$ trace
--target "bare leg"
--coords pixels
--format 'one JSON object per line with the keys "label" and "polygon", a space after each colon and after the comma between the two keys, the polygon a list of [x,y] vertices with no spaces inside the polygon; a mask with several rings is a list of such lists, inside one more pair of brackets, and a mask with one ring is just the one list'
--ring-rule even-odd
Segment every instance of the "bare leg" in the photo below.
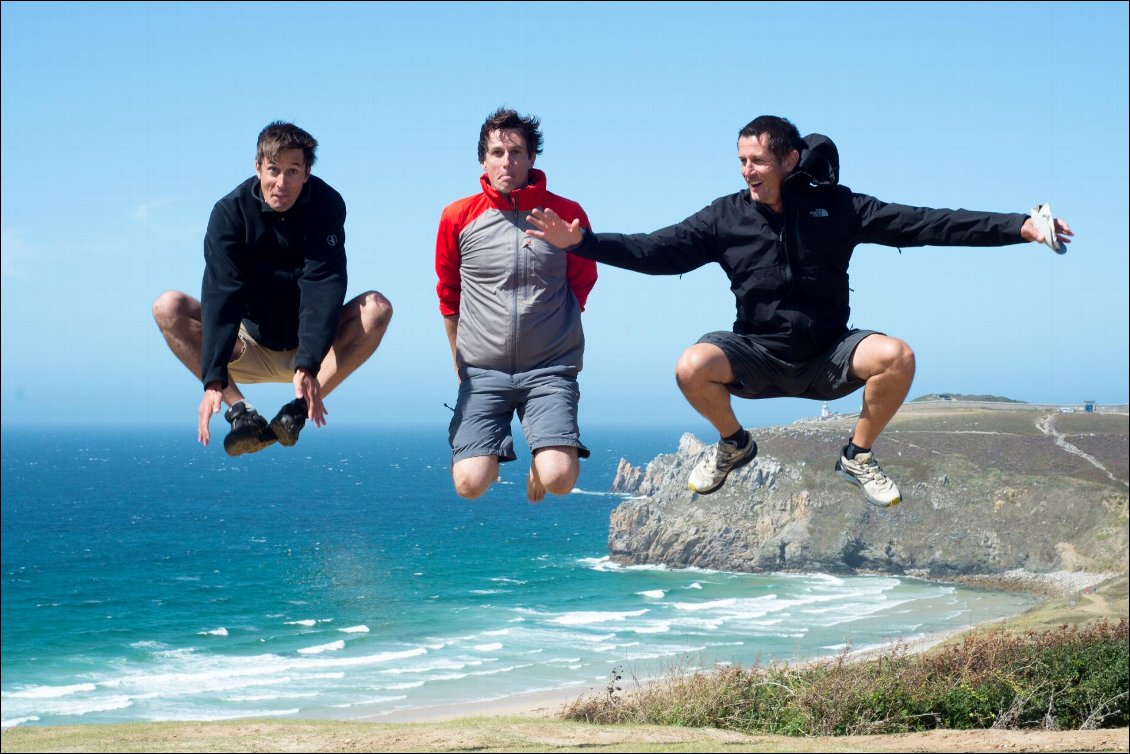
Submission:
{"label": "bare leg", "polygon": [[468,499],[476,499],[486,492],[498,477],[500,461],[498,456],[477,456],[460,460],[453,465],[452,476],[455,489],[459,496]]}
{"label": "bare leg", "polygon": [[[197,379],[201,380],[202,343],[201,306],[199,301],[189,295],[176,291],[166,291],[153,304],[153,316],[167,343],[176,356]],[[221,393],[224,403],[230,406],[244,398],[234,382],[230,381]],[[242,342],[237,342],[233,351],[233,358],[242,351],[243,346]]]}
{"label": "bare leg", "polygon": [[579,474],[578,448],[570,446],[553,446],[538,449],[534,453],[527,482],[527,495],[531,503],[540,502],[548,492],[558,496],[568,494],[574,487]]}
{"label": "bare leg", "polygon": [[373,355],[385,334],[393,312],[390,302],[379,292],[369,291],[354,298],[344,305],[335,339],[320,368],[318,376],[322,396],[326,396],[346,378]]}
{"label": "bare leg", "polygon": [[850,370],[851,376],[866,380],[861,413],[851,441],[858,447],[871,448],[883,430],[900,408],[908,393],[915,373],[915,354],[903,340],[876,334],[867,337],[858,344],[852,356]]}
{"label": "bare leg", "polygon": [[735,378],[728,359],[722,350],[713,344],[700,343],[690,347],[683,352],[676,365],[676,380],[687,401],[705,418],[712,424],[722,437],[727,437],[739,431],[742,427],[731,407],[731,395],[726,385],[733,382]]}

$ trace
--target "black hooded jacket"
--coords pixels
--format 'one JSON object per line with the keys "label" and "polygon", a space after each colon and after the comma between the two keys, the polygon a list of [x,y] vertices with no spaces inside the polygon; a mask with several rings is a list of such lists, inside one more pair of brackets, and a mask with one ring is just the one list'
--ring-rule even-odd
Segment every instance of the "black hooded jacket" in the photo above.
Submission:
{"label": "black hooded jacket", "polygon": [[315,175],[309,177],[293,207],[278,213],[262,200],[258,178],[253,176],[214,205],[204,242],[205,268],[201,293],[203,341],[202,368],[204,386],[216,380],[226,387],[228,380],[227,366],[242,320],[256,342],[276,351],[297,348],[296,366],[316,374],[336,335],[347,284],[344,225],[347,207],[339,193]]}
{"label": "black hooded jacket", "polygon": [[838,185],[839,159],[835,145],[825,135],[809,134],[796,168],[782,183],[783,216],[752,200],[747,189],[722,197],[680,223],[646,234],[585,233],[584,241],[570,253],[619,267],[649,274],[681,274],[715,261],[725,270],[737,303],[733,332],[755,336],[772,354],[788,362],[806,361],[821,355],[847,332],[850,311],[848,266],[855,247],[862,242],[900,247],[927,246],[1000,246],[1024,242],[1019,233],[1027,215],[922,208],[885,202]]}

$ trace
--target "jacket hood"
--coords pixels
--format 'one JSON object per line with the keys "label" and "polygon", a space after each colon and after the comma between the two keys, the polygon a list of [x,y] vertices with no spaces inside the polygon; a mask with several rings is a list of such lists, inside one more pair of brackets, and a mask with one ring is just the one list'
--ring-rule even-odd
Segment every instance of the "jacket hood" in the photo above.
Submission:
{"label": "jacket hood", "polygon": [[839,181],[839,157],[837,148],[830,138],[821,134],[812,133],[804,137],[806,148],[801,151],[798,164],[793,174],[802,173],[806,175],[811,184],[837,185]]}

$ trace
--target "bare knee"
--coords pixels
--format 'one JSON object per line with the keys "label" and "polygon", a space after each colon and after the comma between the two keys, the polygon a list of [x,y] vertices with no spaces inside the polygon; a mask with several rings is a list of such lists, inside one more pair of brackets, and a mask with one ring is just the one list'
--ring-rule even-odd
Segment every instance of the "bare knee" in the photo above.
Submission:
{"label": "bare knee", "polygon": [[700,343],[687,348],[680,356],[676,365],[676,380],[678,385],[683,388],[708,382],[728,382],[729,364],[728,360],[720,348],[711,344]]}
{"label": "bare knee", "polygon": [[486,492],[497,477],[498,472],[496,467],[491,468],[478,463],[469,463],[459,462],[452,468],[452,477],[455,490],[460,497],[466,499],[475,499],[480,497]]}
{"label": "bare knee", "polygon": [[476,499],[482,496],[489,487],[489,484],[479,484],[466,479],[454,478],[454,487],[457,494],[464,499]]}
{"label": "bare knee", "polygon": [[178,322],[195,316],[199,318],[199,304],[190,296],[179,291],[166,291],[159,296],[154,303],[152,309],[153,316],[159,327],[166,329]]}
{"label": "bare knee", "polygon": [[484,482],[478,475],[470,474],[461,471],[457,468],[452,471],[452,477],[456,493],[462,498],[467,499],[475,499],[481,496],[489,487],[489,481]]}
{"label": "bare knee", "polygon": [[579,464],[577,450],[573,448],[559,447],[538,449],[535,453],[534,462],[539,480],[548,492],[555,495],[565,495],[572,491],[579,476]]}
{"label": "bare knee", "polygon": [[569,493],[574,489],[579,473],[579,467],[575,464],[571,467],[555,468],[544,474],[539,469],[539,476],[544,486],[549,493],[556,495],[564,495]]}
{"label": "bare knee", "polygon": [[916,366],[915,354],[911,348],[905,341],[895,338],[888,338],[887,342],[883,344],[882,359],[886,369],[896,374],[913,376]]}
{"label": "bare knee", "polygon": [[392,305],[386,297],[377,291],[369,291],[359,296],[359,304],[362,326],[365,331],[377,331],[382,332],[387,328],[393,313]]}
{"label": "bare knee", "polygon": [[578,475],[579,474],[573,473],[569,475],[565,475],[548,480],[543,480],[543,483],[549,493],[560,496],[568,494],[574,489]]}
{"label": "bare knee", "polygon": [[908,344],[899,339],[886,336],[870,336],[859,344],[852,358],[852,374],[869,381],[875,377],[884,380],[895,379],[906,382],[913,379],[915,368],[915,356]]}

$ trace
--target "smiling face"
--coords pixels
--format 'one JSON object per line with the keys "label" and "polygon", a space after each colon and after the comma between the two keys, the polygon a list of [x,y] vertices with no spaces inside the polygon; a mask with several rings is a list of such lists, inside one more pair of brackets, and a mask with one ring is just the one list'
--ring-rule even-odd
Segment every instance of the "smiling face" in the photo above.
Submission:
{"label": "smiling face", "polygon": [[501,193],[506,195],[527,185],[530,171],[537,156],[530,154],[526,140],[522,132],[516,129],[493,130],[489,135],[486,145],[485,156],[481,164],[492,187]]}
{"label": "smiling face", "polygon": [[302,149],[294,148],[280,151],[274,158],[268,158],[256,163],[256,174],[259,180],[263,199],[274,211],[285,212],[294,206],[310,174]]}
{"label": "smiling face", "polygon": [[738,141],[738,154],[743,179],[748,187],[753,201],[765,204],[779,214],[782,210],[781,187],[784,180],[796,166],[800,154],[795,149],[782,159],[773,154],[767,146],[769,136],[763,133],[759,138],[750,137],[741,137]]}

